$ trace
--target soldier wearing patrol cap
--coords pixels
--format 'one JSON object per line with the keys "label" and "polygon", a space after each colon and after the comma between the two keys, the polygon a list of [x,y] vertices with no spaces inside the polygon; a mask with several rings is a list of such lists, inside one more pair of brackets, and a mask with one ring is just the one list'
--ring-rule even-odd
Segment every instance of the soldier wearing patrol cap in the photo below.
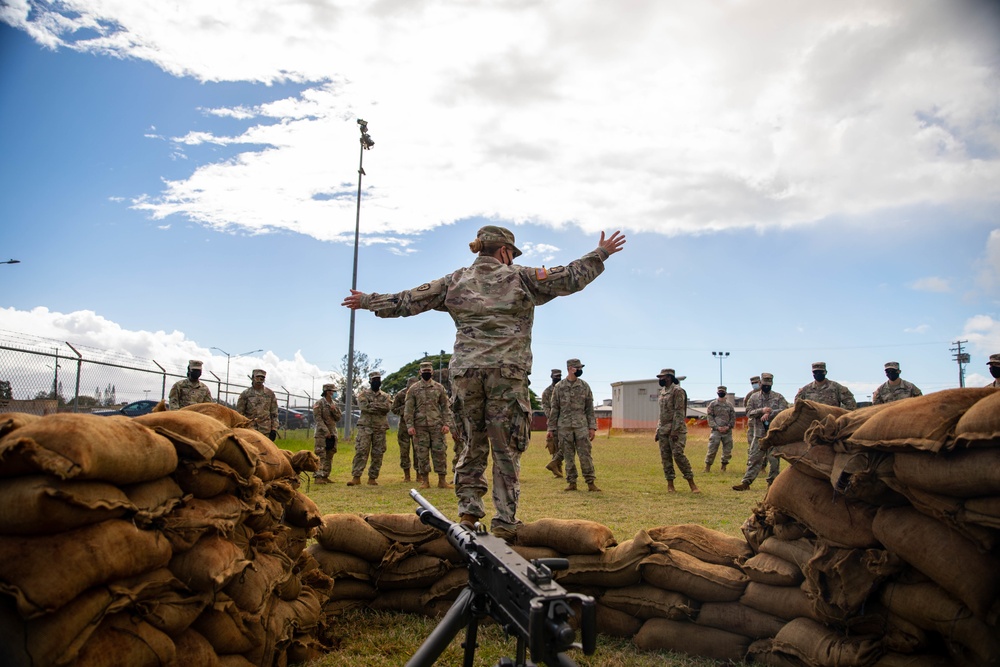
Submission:
{"label": "soldier wearing patrol cap", "polygon": [[728,392],[727,387],[720,385],[717,389],[718,399],[711,401],[707,409],[707,419],[711,432],[710,432],[708,449],[705,461],[705,473],[709,473],[718,451],[721,442],[722,447],[721,470],[726,473],[728,464],[732,457],[733,444],[732,429],[735,425],[735,408],[727,398]]}
{"label": "soldier wearing patrol cap", "polygon": [[251,374],[252,386],[241,393],[237,402],[236,410],[251,421],[251,427],[268,436],[272,441],[276,441],[277,431],[279,425],[277,400],[273,391],[264,386],[266,372],[261,369],[254,369]]}
{"label": "soldier wearing patrol cap", "polygon": [[1000,388],[1000,353],[995,354],[991,354],[988,363],[988,369],[994,380],[992,384],[987,386],[997,387]]}
{"label": "soldier wearing patrol cap", "polygon": [[204,362],[197,360],[189,360],[187,368],[187,377],[173,384],[168,396],[169,409],[176,410],[193,404],[213,402],[210,391],[205,384],[200,382]]}
{"label": "soldier wearing patrol cap", "polygon": [[445,435],[451,432],[451,410],[448,395],[443,385],[433,379],[433,363],[423,362],[419,366],[420,380],[407,391],[404,406],[404,419],[408,434],[414,439],[417,463],[417,474],[420,488],[430,488],[429,475],[432,467],[438,475],[438,488],[454,488],[447,481],[447,449]]}
{"label": "soldier wearing patrol cap", "polygon": [[410,482],[411,459],[414,467],[417,462],[416,454],[414,450],[414,442],[408,432],[404,422],[404,412],[406,393],[417,381],[416,377],[412,376],[407,379],[406,386],[394,394],[391,408],[391,412],[399,418],[397,433],[397,441],[400,452],[400,466],[404,473],[403,481]]}
{"label": "soldier wearing patrol cap", "polygon": [[314,450],[320,461],[319,469],[314,473],[314,481],[318,484],[328,484],[333,455],[337,452],[337,439],[338,435],[337,426],[342,416],[342,410],[334,401],[336,386],[332,384],[323,384],[320,398],[316,402],[313,407],[313,412],[315,419]]}
{"label": "soldier wearing patrol cap", "polygon": [[369,374],[370,388],[361,388],[357,396],[360,413],[356,431],[355,454],[352,464],[352,480],[346,484],[350,486],[357,486],[361,484],[361,476],[370,459],[367,484],[376,487],[386,447],[386,433],[389,427],[387,415],[391,408],[391,397],[381,390],[381,372],[375,371]]}
{"label": "soldier wearing patrol cap", "polygon": [[900,378],[900,366],[898,362],[886,362],[883,369],[888,380],[876,389],[872,396],[874,405],[892,402],[912,397],[922,396],[921,390],[911,383]]}
{"label": "soldier wearing patrol cap", "polygon": [[366,294],[353,289],[341,304],[347,308],[372,310],[379,317],[406,317],[434,310],[447,311],[456,323],[456,338],[450,366],[453,391],[464,423],[468,440],[456,467],[456,492],[461,523],[471,525],[486,515],[482,499],[489,488],[484,475],[490,452],[493,456],[493,500],[497,512],[491,522],[492,533],[505,539],[513,538],[521,522],[516,517],[520,487],[519,478],[520,456],[527,446],[530,433],[530,405],[528,379],[532,366],[530,343],[535,307],[556,298],[580,291],[603,272],[605,261],[624,246],[625,237],[616,231],[607,239],[602,231],[597,248],[565,266],[532,268],[512,265],[521,253],[510,230],[490,224],[479,229],[469,249],[478,255],[473,264],[417,288],[393,294]]}
{"label": "soldier wearing patrol cap", "polygon": [[686,392],[676,383],[676,372],[671,368],[663,368],[657,376],[661,388],[658,396],[659,406],[659,418],[656,436],[664,472],[668,485],[667,492],[672,493],[676,491],[674,484],[675,475],[674,462],[683,476],[688,482],[692,493],[701,493],[694,480],[693,470],[685,453],[687,429],[686,423],[687,401]]}
{"label": "soldier wearing patrol cap", "polygon": [[772,390],[774,379],[772,373],[762,373],[760,377],[761,385],[760,390],[752,394],[746,407],[746,413],[749,421],[748,428],[752,435],[746,472],[739,484],[731,488],[736,491],[746,491],[759,474],[765,462],[769,465],[768,486],[772,484],[779,471],[780,461],[770,453],[766,454],[761,450],[759,441],[766,433],[770,423],[779,412],[788,408],[788,402],[781,394]]}
{"label": "soldier wearing patrol cap", "polygon": [[602,490],[596,486],[596,472],[593,462],[591,445],[596,433],[596,418],[592,391],[588,383],[579,378],[583,372],[584,365],[577,357],[567,360],[567,377],[555,385],[550,401],[549,419],[547,427],[548,431],[557,441],[562,452],[566,469],[567,491],[577,491],[576,481],[578,476],[574,459],[579,456],[581,469],[589,491],[598,493]]}
{"label": "soldier wearing patrol cap", "polygon": [[[546,446],[547,450],[551,456],[551,460],[545,467],[551,471],[556,478],[562,478],[563,455],[561,448],[558,444],[557,440],[552,431],[546,430]],[[562,370],[558,369],[552,369],[550,374],[551,384],[544,389],[540,399],[541,406],[545,414],[547,423],[549,419],[550,411],[551,398],[554,388],[562,378]]]}
{"label": "soldier wearing patrol cap", "polygon": [[857,403],[852,393],[847,387],[826,378],[827,372],[826,362],[816,362],[811,365],[814,381],[800,388],[795,397],[795,401],[808,400],[818,403],[839,407],[849,410],[857,409]]}
{"label": "soldier wearing patrol cap", "polygon": [[[755,375],[750,378],[751,388],[752,386],[751,392],[747,393],[744,398],[742,404],[745,410],[752,395],[760,389],[760,375]],[[752,435],[748,422],[746,432],[747,444],[750,445],[752,440]]]}

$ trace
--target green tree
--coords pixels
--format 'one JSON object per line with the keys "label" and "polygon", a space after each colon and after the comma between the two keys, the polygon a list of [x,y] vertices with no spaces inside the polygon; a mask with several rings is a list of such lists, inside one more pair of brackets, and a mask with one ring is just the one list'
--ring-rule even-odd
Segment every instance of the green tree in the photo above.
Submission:
{"label": "green tree", "polygon": [[[352,385],[352,397],[356,396],[359,389],[368,385],[368,377],[369,373],[377,371],[384,374],[384,372],[381,368],[382,360],[378,359],[370,360],[367,354],[357,350],[354,350],[354,373]],[[341,370],[342,377],[334,383],[339,387],[337,388],[342,401],[346,396],[346,389],[348,366],[348,355],[344,355],[342,359]]]}

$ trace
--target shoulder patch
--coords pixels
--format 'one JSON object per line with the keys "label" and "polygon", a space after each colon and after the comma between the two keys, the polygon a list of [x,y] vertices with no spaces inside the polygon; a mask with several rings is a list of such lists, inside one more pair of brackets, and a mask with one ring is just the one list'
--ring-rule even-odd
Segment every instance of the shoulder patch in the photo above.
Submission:
{"label": "shoulder patch", "polygon": [[429,283],[425,283],[416,288],[416,291],[426,291],[430,289],[431,288],[431,284]]}
{"label": "shoulder patch", "polygon": [[548,273],[553,275],[561,273],[565,271],[565,267],[563,266],[556,266],[558,267],[553,267],[548,270]]}
{"label": "shoulder patch", "polygon": [[544,266],[535,270],[536,279],[540,281],[544,281],[548,277],[548,273]]}

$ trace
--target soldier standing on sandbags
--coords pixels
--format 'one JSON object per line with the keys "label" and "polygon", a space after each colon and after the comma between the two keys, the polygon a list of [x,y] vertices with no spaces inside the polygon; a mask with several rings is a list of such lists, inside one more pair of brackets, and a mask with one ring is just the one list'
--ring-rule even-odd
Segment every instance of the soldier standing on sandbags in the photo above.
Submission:
{"label": "soldier standing on sandbags", "polygon": [[265,387],[266,372],[261,369],[253,369],[252,374],[252,386],[241,393],[237,402],[236,411],[251,421],[251,427],[266,435],[271,440],[275,442],[279,425],[277,400],[273,391]]}
{"label": "soldier standing on sandbags", "polygon": [[360,414],[356,430],[355,451],[352,466],[352,480],[346,484],[350,486],[357,486],[361,484],[361,476],[371,457],[368,472],[368,485],[376,486],[386,447],[386,433],[388,429],[387,415],[391,407],[391,400],[388,394],[380,390],[381,382],[381,372],[369,372],[370,388],[362,388],[358,393],[358,403]]}
{"label": "soldier standing on sandbags", "polygon": [[989,358],[988,367],[990,373],[993,378],[995,378],[992,384],[987,386],[997,387],[1000,388],[1000,353],[996,354],[991,354]]}
{"label": "soldier standing on sandbags", "polygon": [[898,362],[888,362],[883,366],[888,380],[876,389],[872,396],[874,405],[892,402],[912,397],[923,396],[922,391],[913,384],[900,378],[900,368]]}
{"label": "soldier standing on sandbags", "polygon": [[707,421],[711,430],[705,464],[705,473],[709,472],[717,454],[721,442],[722,448],[721,471],[726,472],[728,464],[732,456],[733,444],[732,429],[735,424],[736,415],[734,406],[727,399],[728,392],[726,386],[718,386],[717,391],[718,399],[711,401],[707,409]]}
{"label": "soldier standing on sandbags", "polygon": [[450,489],[454,487],[446,480],[448,469],[446,435],[451,432],[451,410],[448,395],[443,385],[433,380],[433,363],[423,361],[420,365],[420,381],[407,391],[405,400],[404,415],[407,431],[414,440],[419,488],[429,488],[429,476],[432,464],[439,477],[438,488]]}
{"label": "soldier standing on sandbags", "polygon": [[[546,469],[550,470],[556,478],[562,478],[563,456],[562,450],[558,443],[557,439],[551,430],[547,430],[546,435],[546,446],[547,450],[551,456],[550,462],[546,465]],[[541,396],[540,402],[548,425],[550,417],[551,398],[555,386],[562,378],[562,371],[559,369],[552,369],[550,376],[552,381],[550,385],[545,388]]]}
{"label": "soldier standing on sandbags", "polygon": [[689,483],[692,493],[700,493],[694,479],[693,470],[685,453],[687,429],[686,422],[687,400],[686,392],[676,383],[675,369],[665,368],[657,376],[661,388],[658,396],[659,406],[659,419],[656,435],[656,440],[659,446],[663,468],[668,485],[668,494],[676,491],[674,484],[675,475],[674,464],[675,460],[682,475]]}
{"label": "soldier standing on sandbags", "polygon": [[397,430],[397,441],[400,452],[400,466],[404,473],[404,481],[411,481],[410,471],[411,467],[411,452],[413,453],[412,462],[415,468],[417,461],[413,440],[409,434],[404,422],[404,409],[407,390],[418,381],[414,376],[407,379],[407,385],[393,396],[391,410],[399,419]]}
{"label": "soldier standing on sandbags", "polygon": [[189,360],[187,368],[187,377],[175,383],[170,390],[168,397],[169,409],[176,410],[193,404],[213,402],[210,391],[206,384],[199,382],[202,374],[203,362],[198,360]]}
{"label": "soldier standing on sandbags", "polygon": [[794,400],[809,400],[814,402],[843,408],[847,410],[855,410],[858,406],[851,391],[846,387],[836,382],[826,379],[827,370],[825,362],[816,362],[811,365],[814,381],[799,389]]}
{"label": "soldier standing on sandbags", "polygon": [[761,389],[751,395],[745,411],[749,420],[748,427],[752,435],[747,467],[741,483],[731,488],[736,491],[746,491],[759,474],[766,460],[769,466],[768,485],[772,484],[779,471],[779,460],[771,454],[765,455],[760,446],[760,440],[766,434],[768,426],[777,414],[788,407],[788,402],[780,393],[772,391],[773,375],[769,373],[761,373]]}
{"label": "soldier standing on sandbags", "polygon": [[567,361],[567,377],[554,386],[550,400],[548,434],[553,436],[562,452],[566,468],[567,491],[577,491],[577,471],[574,459],[579,456],[581,469],[589,491],[598,493],[602,490],[596,486],[595,470],[592,457],[592,442],[596,433],[596,418],[592,391],[588,383],[580,379],[584,366],[579,359],[574,358]]}
{"label": "soldier standing on sandbags", "polygon": [[314,450],[320,461],[320,466],[314,475],[314,481],[318,484],[328,484],[333,455],[337,452],[337,425],[342,416],[342,409],[333,402],[335,394],[335,384],[323,384],[321,396],[312,408],[315,419]]}

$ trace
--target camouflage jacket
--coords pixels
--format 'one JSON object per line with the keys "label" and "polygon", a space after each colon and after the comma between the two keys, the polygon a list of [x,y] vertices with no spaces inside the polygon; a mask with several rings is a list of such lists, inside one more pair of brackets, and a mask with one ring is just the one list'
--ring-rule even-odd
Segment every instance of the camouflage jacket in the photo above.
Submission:
{"label": "camouflage jacket", "polygon": [[657,436],[678,433],[686,432],[686,418],[687,400],[686,393],[678,384],[671,384],[670,386],[661,388],[658,395],[659,409],[659,418],[657,432]]}
{"label": "camouflage jacket", "polygon": [[753,392],[746,407],[746,413],[749,421],[748,428],[755,437],[763,437],[768,430],[762,420],[764,407],[770,407],[772,411],[770,416],[769,423],[781,411],[790,407],[787,401],[780,393],[773,391],[765,394],[762,390]]}
{"label": "camouflage jacket", "polygon": [[336,404],[332,403],[321,397],[313,407],[313,412],[315,419],[315,438],[322,438],[332,436],[336,437],[337,433],[337,426],[342,416],[342,409]]}
{"label": "camouflage jacket", "polygon": [[843,385],[828,379],[822,382],[813,381],[799,389],[794,400],[810,400],[814,402],[843,408],[849,410],[857,409],[857,403],[851,391]]}
{"label": "camouflage jacket", "polygon": [[404,412],[405,401],[408,387],[398,390],[392,399],[391,412],[402,419]]}
{"label": "camouflage jacket", "polygon": [[551,400],[555,384],[551,383],[543,390],[540,400],[541,408],[548,419],[551,407]]}
{"label": "camouflage jacket", "polygon": [[273,391],[266,387],[259,390],[251,387],[241,393],[237,402],[236,411],[248,418],[251,422],[251,427],[263,433],[271,431],[277,431],[279,427],[278,416],[278,406],[276,397]]}
{"label": "camouflage jacket", "polygon": [[734,407],[727,399],[718,399],[711,402],[707,409],[707,419],[709,427],[713,430],[723,427],[733,428],[735,424],[736,412]]}
{"label": "camouflage jacket", "polygon": [[491,256],[478,256],[472,265],[414,289],[393,294],[363,294],[360,305],[383,318],[412,316],[431,310],[448,311],[456,324],[456,339],[449,367],[453,372],[476,368],[503,368],[514,377],[526,377],[532,369],[531,336],[535,307],[553,299],[580,291],[603,272],[608,253],[600,247],[567,265],[549,269],[524,267],[517,265],[507,266]]}
{"label": "camouflage jacket", "polygon": [[406,391],[404,414],[404,421],[407,429],[420,427],[437,428],[444,426],[452,427],[452,419],[450,402],[446,391],[443,385],[433,380],[420,380]]}
{"label": "camouflage jacket", "polygon": [[193,404],[213,402],[209,388],[203,383],[199,381],[192,382],[189,378],[184,378],[173,385],[169,393],[168,400],[170,410],[176,410]]}
{"label": "camouflage jacket", "polygon": [[391,406],[391,399],[389,395],[381,390],[375,391],[370,388],[363,388],[358,391],[357,402],[360,412],[360,416],[358,420],[358,426],[364,426],[376,429],[380,428],[386,430],[388,429],[387,415]]}
{"label": "camouflage jacket", "polygon": [[578,378],[573,381],[565,378],[555,385],[551,395],[547,430],[584,428],[596,430],[597,425],[592,391],[587,382]]}
{"label": "camouflage jacket", "polygon": [[894,386],[887,382],[878,387],[872,395],[874,405],[892,402],[912,397],[923,396],[922,391],[913,384],[905,380],[900,379],[899,385]]}

